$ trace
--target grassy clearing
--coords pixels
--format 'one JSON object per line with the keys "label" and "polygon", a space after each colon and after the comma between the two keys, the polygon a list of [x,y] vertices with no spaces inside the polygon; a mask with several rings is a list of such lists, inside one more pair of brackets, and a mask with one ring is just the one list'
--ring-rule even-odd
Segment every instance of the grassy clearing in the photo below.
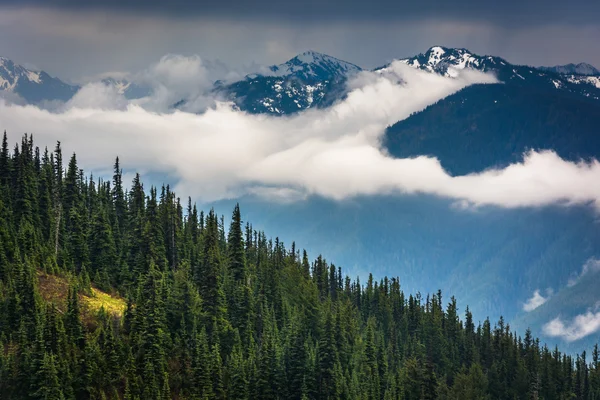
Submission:
{"label": "grassy clearing", "polygon": [[84,305],[87,306],[90,311],[95,312],[102,308],[110,314],[121,318],[126,307],[126,302],[122,298],[110,295],[95,288],[92,288],[92,296],[81,296],[81,299]]}
{"label": "grassy clearing", "polygon": [[[117,317],[121,317],[126,307],[126,301],[120,297],[112,295],[92,287],[92,292],[91,296],[80,294],[79,297],[83,315],[88,319],[95,314],[102,308],[109,314]],[[40,271],[38,274],[38,286],[41,296],[45,301],[54,303],[60,311],[66,311],[66,302],[68,293],[69,283],[68,278],[60,276],[47,274]]]}

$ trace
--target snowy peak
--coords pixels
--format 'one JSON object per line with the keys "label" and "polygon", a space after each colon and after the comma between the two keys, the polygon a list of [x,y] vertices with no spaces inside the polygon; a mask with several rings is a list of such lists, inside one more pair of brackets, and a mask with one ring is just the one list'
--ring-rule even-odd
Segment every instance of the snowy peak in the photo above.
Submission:
{"label": "snowy peak", "polygon": [[282,64],[271,66],[268,72],[261,75],[265,76],[284,77],[295,77],[307,80],[334,80],[347,78],[361,71],[361,68],[351,63],[336,58],[331,56],[314,51],[307,51],[298,55]]}
{"label": "snowy peak", "polygon": [[410,66],[431,72],[435,72],[447,76],[455,76],[454,71],[466,68],[472,68],[484,71],[493,70],[508,64],[506,61],[499,57],[489,56],[480,56],[475,54],[464,48],[448,48],[440,46],[434,46],[425,52],[413,57],[400,60]]}
{"label": "snowy peak", "polygon": [[69,85],[56,78],[52,77],[44,71],[36,71],[30,70],[21,65],[15,63],[9,59],[0,56],[0,90],[2,91],[14,93],[29,102],[34,103],[46,100],[56,100],[67,101],[78,89],[78,87]]}
{"label": "snowy peak", "polygon": [[20,82],[27,81],[38,84],[42,83],[45,73],[29,70],[22,66],[17,64],[6,58],[0,56],[0,90],[13,92],[19,83]]}
{"label": "snowy peak", "polygon": [[547,71],[554,72],[559,74],[572,75],[583,75],[585,76],[600,75],[600,70],[591,65],[587,63],[582,63],[577,64],[571,63],[564,65],[559,65],[551,67],[539,67],[539,69]]}
{"label": "snowy peak", "polygon": [[399,60],[412,67],[450,77],[456,77],[459,70],[467,68],[493,73],[501,82],[540,88],[550,88],[579,94],[600,101],[600,77],[595,76],[583,75],[582,72],[593,73],[595,68],[587,64],[571,64],[572,67],[563,66],[565,71],[578,71],[579,73],[566,73],[557,75],[556,71],[552,70],[522,65],[514,65],[499,57],[487,55],[483,56],[475,54],[464,48],[448,48],[440,46],[434,46],[425,52],[413,57]]}
{"label": "snowy peak", "polygon": [[225,85],[221,82],[215,83],[215,90],[228,99],[234,102],[239,109],[254,113],[266,113],[276,115],[293,114],[310,108],[321,107],[327,107],[344,96],[347,91],[346,80],[363,70],[356,65],[325,54],[314,51],[306,51],[281,64],[271,66],[258,73],[247,75],[243,80]]}

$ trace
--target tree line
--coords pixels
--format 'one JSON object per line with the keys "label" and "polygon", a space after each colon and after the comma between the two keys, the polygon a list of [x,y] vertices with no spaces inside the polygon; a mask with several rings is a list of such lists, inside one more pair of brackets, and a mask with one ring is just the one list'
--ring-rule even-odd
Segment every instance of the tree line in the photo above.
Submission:
{"label": "tree line", "polygon": [[[590,358],[584,353],[574,356],[546,347],[528,331],[521,338],[503,320],[475,322],[468,308],[460,313],[455,297],[444,299],[441,292],[428,295],[403,293],[399,278],[374,279],[371,274],[365,282],[344,275],[342,269],[320,257],[309,259],[307,252],[272,239],[242,221],[239,205],[235,207],[229,224],[213,210],[203,213],[189,198],[183,204],[169,186],[145,188],[138,174],[126,191],[118,157],[110,182],[83,174],[73,153],[65,171],[60,143],[52,151],[35,148],[32,137],[25,135],[11,152],[5,132],[0,153],[0,399],[362,399],[366,400],[415,399],[600,399],[600,371],[597,345]],[[82,294],[90,295],[92,286],[127,301],[122,315],[100,309],[91,319],[82,317]],[[39,276],[41,272],[64,278],[69,284],[62,304],[40,294]]]}

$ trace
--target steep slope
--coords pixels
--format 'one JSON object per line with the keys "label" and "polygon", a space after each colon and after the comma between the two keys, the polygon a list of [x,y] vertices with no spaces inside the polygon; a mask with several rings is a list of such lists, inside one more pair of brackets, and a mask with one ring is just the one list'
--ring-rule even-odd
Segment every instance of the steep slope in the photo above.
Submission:
{"label": "steep slope", "polygon": [[524,152],[530,149],[550,149],[556,151],[561,157],[573,160],[600,156],[600,102],[568,92],[555,90],[547,87],[502,84],[498,85],[473,85],[388,128],[384,138],[384,146],[395,157],[407,157],[425,154],[438,157],[445,168],[454,174],[466,174],[496,165],[501,166],[520,160]]}
{"label": "steep slope", "polygon": [[362,71],[360,67],[327,55],[311,51],[307,51],[282,64],[271,66],[263,73],[247,75],[243,80],[227,85],[218,82],[215,90],[224,97],[232,101],[242,110],[254,113],[264,113],[276,115],[290,114],[316,107],[323,107],[331,104],[345,94],[345,84],[347,79]]}
{"label": "steep slope", "polygon": [[405,290],[431,292],[441,289],[448,293],[460,293],[479,321],[489,316],[493,319],[501,315],[510,320],[521,311],[522,305],[537,288],[558,288],[564,286],[571,275],[579,272],[583,263],[591,257],[600,256],[600,234],[591,209],[585,207],[575,208],[549,207],[541,209],[526,209],[508,210],[489,207],[476,210],[465,210],[455,207],[451,201],[423,195],[362,197],[340,202],[313,197],[298,203],[279,204],[263,199],[248,197],[232,201],[223,201],[216,204],[217,210],[226,210],[236,201],[240,202],[250,220],[256,221],[255,227],[267,230],[277,228],[281,239],[287,243],[295,239],[298,246],[327,254],[328,260],[349,270],[352,276],[360,275],[363,280],[370,271],[377,277],[387,275],[403,277],[401,283]]}

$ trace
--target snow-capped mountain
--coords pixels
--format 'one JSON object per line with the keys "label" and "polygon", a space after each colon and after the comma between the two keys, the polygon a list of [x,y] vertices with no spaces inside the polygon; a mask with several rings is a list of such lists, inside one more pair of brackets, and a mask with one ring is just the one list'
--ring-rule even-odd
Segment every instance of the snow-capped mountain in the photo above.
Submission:
{"label": "snow-capped mountain", "polygon": [[254,113],[266,113],[279,115],[295,113],[310,108],[327,106],[345,95],[346,80],[362,70],[359,66],[327,55],[312,51],[307,51],[279,65],[274,65],[258,73],[247,75],[243,80],[227,85],[217,84],[216,91],[235,103],[242,110]]}
{"label": "snow-capped mountain", "polygon": [[580,63],[576,64],[570,63],[565,65],[559,65],[551,67],[539,67],[539,69],[556,73],[568,75],[600,75],[600,70],[591,65],[587,63]]}
{"label": "snow-capped mountain", "polygon": [[[247,75],[243,80],[228,84],[217,82],[215,90],[227,99],[232,101],[243,111],[279,115],[296,113],[314,107],[325,107],[344,97],[347,92],[346,83],[348,78],[363,70],[356,65],[313,51],[307,51],[282,64],[269,67],[259,73]],[[523,65],[515,65],[500,57],[488,55],[482,56],[463,48],[450,48],[435,46],[422,53],[400,61],[412,67],[454,78],[461,69],[469,68],[495,74],[502,83],[517,86],[523,86],[543,90],[548,89],[564,91],[596,100],[600,100],[600,78],[593,76],[573,74],[567,75]]]}
{"label": "snow-capped mountain", "polygon": [[[215,82],[214,93],[224,99],[234,102],[238,108],[246,112],[279,115],[291,114],[317,107],[326,107],[347,95],[347,80],[362,70],[360,66],[314,51],[306,51],[281,64],[267,67],[236,82]],[[424,53],[400,60],[410,66],[450,77],[456,76],[459,70],[469,68],[494,73],[502,83],[543,90],[548,88],[583,96],[595,100],[600,100],[600,76],[590,75],[599,71],[588,64],[570,64],[558,67],[540,68],[512,64],[503,58],[489,55],[481,56],[462,48],[448,48],[434,45]],[[0,90],[18,95],[29,103],[38,103],[45,100],[68,101],[81,87],[67,84],[43,71],[33,71],[4,58],[0,58]],[[104,84],[113,85],[128,99],[142,98],[151,94],[150,88],[122,79],[107,78],[102,80]],[[175,107],[179,107],[188,100],[182,99]]]}
{"label": "snow-capped mountain", "polygon": [[470,68],[486,72],[494,73],[501,82],[522,86],[542,88],[547,87],[569,92],[597,100],[600,100],[600,89],[599,80],[595,77],[574,74],[569,76],[529,66],[511,64],[503,58],[488,55],[484,56],[475,54],[466,49],[460,48],[448,48],[435,45],[426,52],[413,57],[400,60],[410,66],[420,69],[450,77],[456,76],[459,70]]}
{"label": "snow-capped mountain", "polygon": [[52,77],[44,71],[33,71],[28,69],[5,58],[0,57],[0,90],[7,92],[13,93],[21,97],[29,103],[37,103],[44,100],[58,100],[65,101],[71,98],[80,87],[67,84],[56,78]]}
{"label": "snow-capped mountain", "polygon": [[299,79],[308,80],[335,80],[344,79],[361,71],[362,69],[356,65],[350,63],[324,54],[313,51],[307,51],[302,53],[282,64],[269,67],[267,72],[262,76],[284,77],[288,78],[292,76]]}
{"label": "snow-capped mountain", "polygon": [[463,48],[449,48],[438,46],[434,46],[425,52],[409,58],[401,59],[400,61],[410,66],[431,72],[435,72],[450,77],[456,76],[456,71],[466,68],[471,68],[483,71],[496,71],[502,69],[510,64],[505,60],[499,57],[491,56],[480,56],[472,53],[468,50]]}
{"label": "snow-capped mountain", "polygon": [[[35,71],[15,63],[9,59],[0,57],[0,91],[6,92],[19,96],[28,103],[35,104],[45,101],[61,101],[65,102],[72,98],[81,86],[68,84],[54,77],[43,71]],[[105,78],[101,80],[102,84],[113,86],[128,99],[134,99],[144,97],[149,95],[151,91],[149,88],[145,87],[124,79]]]}

